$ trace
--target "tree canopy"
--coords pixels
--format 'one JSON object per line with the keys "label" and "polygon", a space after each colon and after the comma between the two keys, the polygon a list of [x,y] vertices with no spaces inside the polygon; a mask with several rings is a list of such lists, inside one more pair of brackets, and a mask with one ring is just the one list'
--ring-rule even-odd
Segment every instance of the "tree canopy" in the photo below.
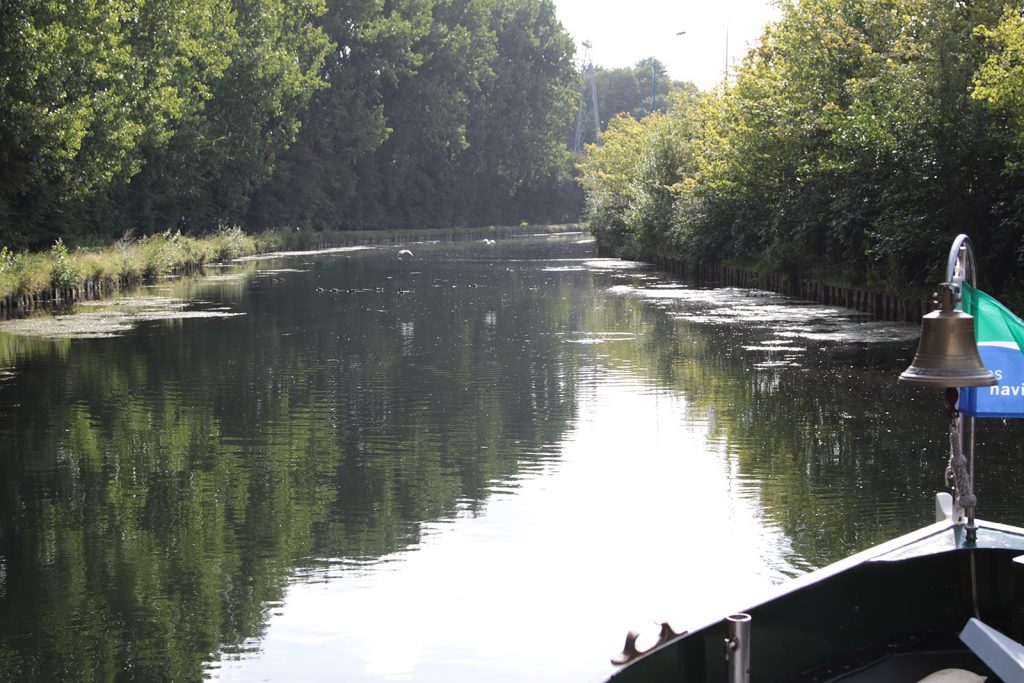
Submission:
{"label": "tree canopy", "polygon": [[617,114],[628,114],[638,119],[654,112],[665,112],[669,108],[672,95],[681,91],[693,94],[698,90],[693,83],[673,80],[669,77],[666,67],[657,59],[651,57],[640,61],[631,67],[608,68],[595,67],[595,75],[601,130],[607,129],[609,123]]}
{"label": "tree canopy", "polygon": [[557,20],[551,0],[358,0],[344,3],[321,0],[137,0],[99,1],[17,0],[0,6],[0,242],[13,246],[46,245],[59,236],[117,237],[126,231],[153,232],[179,223],[204,229],[223,224],[340,228],[449,226],[546,217],[572,210],[572,195],[553,193],[550,186],[568,183],[568,156],[563,137],[573,112],[578,84],[572,41]]}
{"label": "tree canopy", "polygon": [[621,253],[670,255],[695,260],[732,261],[777,271],[858,285],[895,286],[936,281],[942,249],[958,232],[969,232],[980,249],[989,288],[1011,290],[1024,263],[1024,231],[1021,227],[1024,192],[1019,162],[1024,118],[1022,41],[1024,27],[1016,10],[1004,10],[1003,2],[941,3],[930,0],[790,0],[782,4],[782,19],[769,27],[724,88],[679,100],[667,114],[636,123],[614,122],[603,137],[603,147],[584,162],[587,215],[602,244]]}

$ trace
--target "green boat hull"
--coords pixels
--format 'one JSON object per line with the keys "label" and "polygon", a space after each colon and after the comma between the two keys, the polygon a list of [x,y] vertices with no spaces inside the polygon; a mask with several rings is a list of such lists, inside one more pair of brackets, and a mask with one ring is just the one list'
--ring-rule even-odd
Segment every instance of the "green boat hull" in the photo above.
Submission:
{"label": "green boat hull", "polygon": [[[772,596],[744,611],[751,616],[750,653],[751,679],[760,683],[779,681],[856,681],[917,680],[941,668],[956,667],[991,676],[992,672],[959,641],[958,634],[974,615],[1018,642],[1024,639],[1024,565],[1013,560],[1024,555],[1024,529],[979,521],[977,544],[965,544],[962,527],[941,522],[884,544],[780,586]],[[724,619],[680,636],[669,638],[621,668],[609,679],[617,683],[664,681],[719,682],[728,680],[726,649],[728,622]]]}

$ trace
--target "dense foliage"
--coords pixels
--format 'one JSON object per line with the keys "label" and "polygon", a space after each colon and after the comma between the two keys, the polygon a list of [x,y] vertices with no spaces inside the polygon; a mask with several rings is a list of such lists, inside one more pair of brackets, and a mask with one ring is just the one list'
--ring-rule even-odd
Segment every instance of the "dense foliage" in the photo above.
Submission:
{"label": "dense foliage", "polygon": [[712,93],[679,97],[666,115],[612,121],[601,148],[593,149],[583,168],[588,217],[602,245],[626,254],[664,254],[692,260],[733,261],[807,277],[878,286],[935,281],[947,247],[957,233],[968,232],[978,248],[986,288],[1011,292],[1024,264],[1024,176],[1019,162],[1024,143],[1024,22],[1002,2],[942,3],[931,0],[791,0],[782,4],[782,18],[768,29],[727,86]]}
{"label": "dense foliage", "polygon": [[52,245],[57,236],[108,239],[132,229],[145,234],[176,225],[206,229],[222,224],[307,226],[317,228],[439,226],[560,217],[578,201],[568,180],[564,133],[573,114],[577,85],[572,41],[556,19],[551,0],[357,0],[345,3],[321,0],[139,0],[99,1],[17,0],[0,6],[0,243],[15,247]]}
{"label": "dense foliage", "polygon": [[605,130],[616,114],[628,114],[638,119],[642,118],[655,111],[664,113],[668,110],[672,96],[678,92],[696,93],[696,86],[689,82],[675,81],[670,78],[664,65],[658,59],[650,58],[637,62],[634,66],[614,68],[595,67],[594,74],[598,102],[597,106],[601,131]]}

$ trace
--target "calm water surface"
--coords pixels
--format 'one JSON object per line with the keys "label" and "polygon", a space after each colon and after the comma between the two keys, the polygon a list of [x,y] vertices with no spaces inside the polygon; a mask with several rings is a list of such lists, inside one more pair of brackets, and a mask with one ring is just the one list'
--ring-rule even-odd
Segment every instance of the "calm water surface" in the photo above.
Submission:
{"label": "calm water surface", "polygon": [[[73,316],[7,322],[0,334],[0,680],[139,679],[253,681],[581,681],[602,679],[630,627],[656,634],[655,622],[668,619],[679,631],[740,607],[772,585],[932,520],[933,495],[942,485],[946,440],[941,396],[894,382],[916,348],[916,326],[870,322],[846,310],[812,305],[757,291],[700,288],[671,280],[641,265],[595,258],[592,243],[577,236],[408,247],[415,257],[399,260],[396,247],[287,256],[236,263],[203,277],[165,283],[118,301],[76,305]],[[979,515],[1021,525],[1021,428],[997,420],[979,423]]]}

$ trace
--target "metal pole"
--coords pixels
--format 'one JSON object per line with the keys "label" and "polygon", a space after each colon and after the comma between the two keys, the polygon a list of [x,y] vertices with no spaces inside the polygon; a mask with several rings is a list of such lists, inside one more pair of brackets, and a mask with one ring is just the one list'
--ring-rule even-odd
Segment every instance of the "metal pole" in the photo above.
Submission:
{"label": "metal pole", "polygon": [[[583,79],[580,95],[579,106],[577,111],[576,126],[573,152],[578,154],[584,151],[584,138],[590,134],[592,128],[594,144],[600,146],[600,119],[598,109],[595,70],[590,57],[590,51],[592,44],[588,39],[582,42],[584,50],[581,66],[581,72]],[[587,103],[589,87],[590,104]]]}
{"label": "metal pole", "polygon": [[750,650],[751,616],[745,613],[737,613],[726,618],[728,636],[725,642],[729,683],[750,683]]}
{"label": "metal pole", "polygon": [[[955,298],[955,307],[963,311],[963,297],[962,282],[968,282],[972,287],[976,287],[977,267],[972,242],[966,234],[960,234],[954,241],[947,260],[946,281],[954,284]],[[968,458],[968,471],[973,492],[975,466],[974,446],[975,434],[975,416],[968,416],[965,430],[965,420],[959,420],[959,437],[962,449]],[[975,522],[975,506],[967,510],[968,516],[966,531],[966,543],[975,543],[977,536],[977,530]]]}
{"label": "metal pole", "polygon": [[727,84],[728,80],[729,62],[729,34],[730,12],[730,4],[728,0],[726,2],[726,20],[725,43],[725,65],[723,79],[723,84]]}
{"label": "metal pole", "polygon": [[651,113],[655,113],[656,109],[657,85],[657,76],[656,61],[652,58],[651,62],[652,70],[652,98]]}
{"label": "metal pole", "polygon": [[[974,416],[968,416],[966,433],[963,437],[967,445],[968,459],[968,469],[971,482],[972,494],[975,486],[974,471],[975,451],[974,446],[975,424],[975,420]],[[972,506],[968,511],[968,519],[966,531],[966,541],[973,544],[977,538],[977,528],[975,522],[976,506]],[[961,428],[964,422],[961,419]]]}

